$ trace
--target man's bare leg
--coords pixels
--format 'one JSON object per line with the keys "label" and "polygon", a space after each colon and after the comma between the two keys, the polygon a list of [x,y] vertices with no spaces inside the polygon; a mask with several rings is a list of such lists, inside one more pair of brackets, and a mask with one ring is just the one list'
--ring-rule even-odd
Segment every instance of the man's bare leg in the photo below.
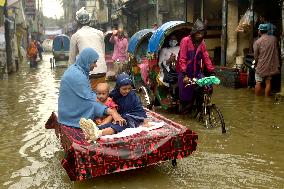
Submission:
{"label": "man's bare leg", "polygon": [[255,89],[255,95],[260,96],[262,91],[261,82],[256,82]]}
{"label": "man's bare leg", "polygon": [[265,95],[266,97],[270,96],[271,88],[271,80],[270,79],[266,79],[265,82],[266,86],[265,87]]}

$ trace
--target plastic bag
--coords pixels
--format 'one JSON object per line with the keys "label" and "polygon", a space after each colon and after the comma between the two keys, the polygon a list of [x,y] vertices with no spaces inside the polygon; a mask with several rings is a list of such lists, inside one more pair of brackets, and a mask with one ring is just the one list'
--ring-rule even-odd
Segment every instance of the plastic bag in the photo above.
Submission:
{"label": "plastic bag", "polygon": [[253,19],[255,23],[257,20],[257,14],[252,11],[254,10],[248,9],[245,13],[240,20],[240,21],[237,28],[237,32],[246,32],[252,30],[252,27]]}
{"label": "plastic bag", "polygon": [[197,80],[196,83],[201,87],[211,85],[216,85],[220,84],[220,80],[215,76],[211,76],[209,77],[205,77]]}

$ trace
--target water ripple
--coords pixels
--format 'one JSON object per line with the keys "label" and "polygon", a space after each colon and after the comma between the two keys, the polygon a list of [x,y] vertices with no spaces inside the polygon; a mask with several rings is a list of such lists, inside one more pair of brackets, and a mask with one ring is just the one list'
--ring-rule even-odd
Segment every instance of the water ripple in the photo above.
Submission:
{"label": "water ripple", "polygon": [[178,162],[178,166],[174,169],[168,161],[156,166],[99,177],[93,181],[79,182],[71,182],[68,177],[60,162],[64,155],[60,143],[53,130],[45,130],[44,125],[52,111],[57,111],[57,102],[60,78],[64,69],[50,70],[49,59],[52,55],[44,55],[44,62],[39,64],[39,68],[30,70],[24,62],[18,73],[10,76],[9,80],[0,81],[0,117],[0,130],[1,134],[0,143],[0,183],[5,188],[16,189],[45,188],[114,188],[128,188],[145,189],[162,188],[166,189],[175,188],[185,189],[190,188],[284,188],[284,154],[283,150],[284,136],[284,118],[283,113],[284,103],[275,104],[272,98],[255,97],[252,90],[242,89],[237,90],[219,87],[214,90],[213,101],[222,111],[227,127],[227,134],[222,134],[220,129],[207,130],[197,121],[184,116],[177,115],[161,112],[167,117],[190,128],[198,133],[199,138],[197,151],[193,155]]}

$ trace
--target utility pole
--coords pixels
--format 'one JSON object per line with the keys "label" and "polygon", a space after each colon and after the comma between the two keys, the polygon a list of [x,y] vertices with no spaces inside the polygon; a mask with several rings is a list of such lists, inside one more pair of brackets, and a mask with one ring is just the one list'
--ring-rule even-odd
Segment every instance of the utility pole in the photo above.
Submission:
{"label": "utility pole", "polygon": [[[250,3],[250,7],[253,13],[252,24],[252,31],[254,31],[255,21],[255,15],[254,4],[254,0],[251,0]],[[252,33],[251,37],[250,41],[251,39],[251,44],[253,44],[254,34],[254,32],[250,32]],[[253,46],[251,46],[250,50],[253,52]]]}
{"label": "utility pole", "polygon": [[37,15],[38,13],[37,20],[37,34],[38,32],[37,40],[39,40],[40,33],[39,29],[39,25],[41,24],[39,24],[41,16],[40,15],[40,5],[39,0],[37,0]]}
{"label": "utility pole", "polygon": [[188,2],[187,4],[188,0],[184,0],[185,12],[185,22],[187,22],[187,15],[188,9],[187,11]]}
{"label": "utility pole", "polygon": [[159,26],[160,26],[159,17],[159,0],[156,0],[156,21],[158,25]]}
{"label": "utility pole", "polygon": [[10,71],[10,67],[12,63],[12,52],[11,45],[10,40],[11,42],[9,26],[8,11],[8,7],[7,0],[5,0],[4,9],[4,19],[5,35],[6,51],[6,66],[4,76],[4,78],[8,78],[8,74]]}
{"label": "utility pole", "polygon": [[112,17],[111,19],[112,11],[112,0],[107,0],[108,14],[108,20],[110,28],[110,30],[111,30],[113,26],[112,25]]}
{"label": "utility pole", "polygon": [[227,54],[226,51],[227,53],[227,18],[228,4],[227,0],[223,0],[222,9],[222,27],[221,44],[221,64],[222,66],[226,66],[226,62],[227,62],[226,58]]}

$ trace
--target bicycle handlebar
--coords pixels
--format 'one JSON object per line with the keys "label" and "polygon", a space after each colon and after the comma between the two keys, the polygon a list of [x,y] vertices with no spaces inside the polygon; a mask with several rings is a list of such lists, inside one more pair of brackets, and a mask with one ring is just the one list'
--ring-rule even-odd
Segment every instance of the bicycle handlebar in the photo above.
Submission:
{"label": "bicycle handlebar", "polygon": [[189,79],[189,83],[185,85],[185,87],[192,86],[190,85],[195,85],[197,81],[197,78],[192,78],[194,79]]}
{"label": "bicycle handlebar", "polygon": [[189,80],[189,83],[184,86],[186,87],[197,84],[198,85],[201,87],[211,85],[216,85],[220,84],[220,80],[215,76],[211,76],[209,77],[205,77],[200,79],[194,78]]}

